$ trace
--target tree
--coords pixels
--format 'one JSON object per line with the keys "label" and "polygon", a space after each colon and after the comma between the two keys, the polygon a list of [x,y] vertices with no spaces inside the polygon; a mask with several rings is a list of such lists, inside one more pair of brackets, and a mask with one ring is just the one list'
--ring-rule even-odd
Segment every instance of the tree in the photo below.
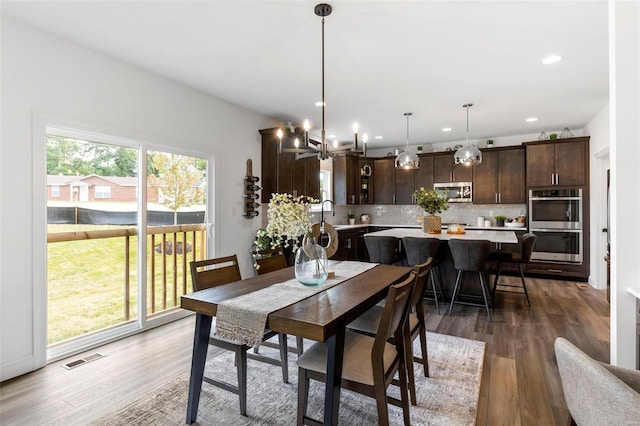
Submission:
{"label": "tree", "polygon": [[174,224],[177,224],[177,212],[180,208],[203,202],[205,192],[204,187],[205,179],[205,175],[202,163],[198,163],[196,158],[173,154],[160,152],[154,152],[153,155],[149,155],[149,162],[157,173],[157,177],[152,175],[148,176],[149,184],[158,188],[161,199],[160,203],[174,212]]}

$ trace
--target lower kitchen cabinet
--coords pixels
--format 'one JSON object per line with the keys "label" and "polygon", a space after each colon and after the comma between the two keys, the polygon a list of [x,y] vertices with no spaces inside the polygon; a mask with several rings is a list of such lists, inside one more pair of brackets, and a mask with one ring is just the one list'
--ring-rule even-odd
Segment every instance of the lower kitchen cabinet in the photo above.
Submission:
{"label": "lower kitchen cabinet", "polygon": [[369,258],[364,238],[364,235],[370,231],[368,227],[338,231],[339,244],[337,252],[330,259],[368,262]]}
{"label": "lower kitchen cabinet", "polygon": [[575,264],[561,263],[545,262],[531,261],[527,264],[526,273],[533,275],[551,276],[557,279],[563,279],[576,280],[574,279],[584,280],[588,280],[588,267],[583,264]]}

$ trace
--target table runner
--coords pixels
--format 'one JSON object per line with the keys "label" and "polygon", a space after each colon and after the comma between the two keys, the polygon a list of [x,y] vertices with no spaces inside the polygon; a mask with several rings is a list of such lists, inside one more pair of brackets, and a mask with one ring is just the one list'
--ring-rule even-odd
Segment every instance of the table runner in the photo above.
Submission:
{"label": "table runner", "polygon": [[270,313],[286,307],[299,301],[326,290],[368,270],[376,266],[376,263],[368,263],[344,261],[337,263],[332,263],[331,268],[335,275],[318,286],[306,286],[298,282],[295,278],[263,289],[221,302],[217,308],[215,337],[224,339],[254,347],[258,347],[262,342],[267,318]]}

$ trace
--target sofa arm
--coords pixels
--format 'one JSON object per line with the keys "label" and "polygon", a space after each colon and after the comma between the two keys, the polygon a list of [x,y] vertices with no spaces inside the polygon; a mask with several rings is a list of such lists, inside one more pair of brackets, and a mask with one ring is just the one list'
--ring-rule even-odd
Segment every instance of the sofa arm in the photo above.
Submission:
{"label": "sofa arm", "polygon": [[640,394],[640,371],[621,368],[604,363],[600,363],[603,367],[616,376],[624,382],[638,393]]}

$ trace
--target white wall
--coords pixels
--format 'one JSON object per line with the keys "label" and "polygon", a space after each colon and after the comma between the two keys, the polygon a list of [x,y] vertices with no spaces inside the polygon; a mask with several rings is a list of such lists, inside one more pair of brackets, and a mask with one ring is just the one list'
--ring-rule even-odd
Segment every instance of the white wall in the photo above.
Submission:
{"label": "white wall", "polygon": [[607,227],[607,201],[606,172],[609,167],[609,117],[610,109],[608,104],[585,126],[585,133],[590,135],[590,177],[590,229],[590,272],[589,283],[594,287],[600,289],[606,289],[606,265],[604,258],[606,254],[607,234],[602,232],[602,229]]}
{"label": "white wall", "polygon": [[2,240],[0,282],[0,381],[30,371],[44,358],[39,348],[47,346],[40,341],[34,341],[34,319],[42,316],[34,307],[35,288],[43,283],[34,283],[34,276],[44,276],[44,264],[34,264],[33,228],[38,226],[31,217],[35,209],[44,208],[33,203],[34,155],[44,152],[42,147],[33,149],[32,120],[43,115],[51,116],[63,121],[78,123],[103,133],[215,156],[215,189],[216,199],[215,218],[217,233],[216,255],[238,253],[243,275],[253,274],[248,252],[260,220],[248,220],[242,217],[242,183],[247,158],[254,160],[254,174],[260,175],[260,139],[257,129],[271,127],[276,124],[259,115],[164,78],[3,17],[1,23],[1,87],[2,94],[0,164],[0,204],[3,208],[0,220],[0,233]]}
{"label": "white wall", "polygon": [[640,236],[640,221],[637,216],[640,209],[640,173],[638,169],[638,160],[640,153],[640,73],[640,2],[609,0],[610,72],[610,147],[612,220],[611,248],[612,254],[611,277],[612,282],[611,295],[611,362],[616,365],[628,368],[635,368],[637,347],[635,333],[635,299],[626,288],[632,287],[640,291],[640,252],[637,247]]}

